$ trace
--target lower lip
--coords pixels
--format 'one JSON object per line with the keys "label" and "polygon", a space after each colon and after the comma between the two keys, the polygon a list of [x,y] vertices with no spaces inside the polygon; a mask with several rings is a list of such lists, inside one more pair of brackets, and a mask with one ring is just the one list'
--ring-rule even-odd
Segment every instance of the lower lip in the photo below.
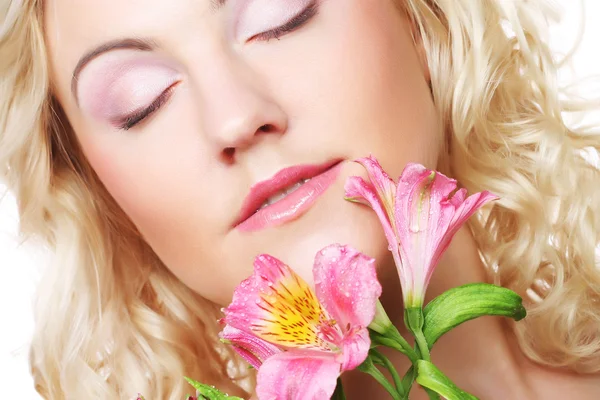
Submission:
{"label": "lower lip", "polygon": [[316,201],[336,180],[341,169],[341,162],[321,174],[312,178],[301,186],[296,190],[279,201],[261,209],[236,227],[237,229],[244,232],[252,232],[280,225],[298,218],[310,209]]}

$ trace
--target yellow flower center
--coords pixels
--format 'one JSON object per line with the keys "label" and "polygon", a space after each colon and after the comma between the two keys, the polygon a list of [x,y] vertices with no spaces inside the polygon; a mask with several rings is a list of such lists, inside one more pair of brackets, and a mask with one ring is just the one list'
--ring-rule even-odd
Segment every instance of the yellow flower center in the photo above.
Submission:
{"label": "yellow flower center", "polygon": [[283,279],[272,285],[261,293],[257,305],[265,311],[263,319],[252,325],[253,332],[261,338],[276,345],[289,348],[295,348],[312,349],[322,351],[332,351],[336,348],[330,343],[331,337],[327,332],[335,328],[336,323],[327,314],[321,305],[312,289],[297,275],[288,269],[289,273],[285,274]]}

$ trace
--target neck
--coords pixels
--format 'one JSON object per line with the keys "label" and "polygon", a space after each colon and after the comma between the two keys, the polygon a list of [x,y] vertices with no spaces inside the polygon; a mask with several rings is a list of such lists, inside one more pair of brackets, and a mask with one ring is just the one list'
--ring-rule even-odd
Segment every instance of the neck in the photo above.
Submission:
{"label": "neck", "polygon": [[[506,321],[495,317],[485,317],[467,322],[449,332],[437,342],[431,353],[432,361],[458,386],[480,398],[490,399],[529,398],[527,387],[521,374],[521,354],[511,338],[511,333]],[[427,290],[426,303],[446,290],[468,283],[486,281],[486,273],[479,257],[475,243],[468,229],[463,228],[456,235],[452,243],[440,261]],[[403,311],[400,288],[394,266],[387,266],[380,271],[393,271],[387,276],[379,276],[384,284],[384,295],[381,300],[390,317],[405,338],[411,338],[403,323]],[[344,379],[349,400],[357,398],[383,399],[389,397],[368,375],[352,372]],[[411,365],[404,355],[385,349],[384,352],[394,364],[401,376]],[[427,399],[424,391],[415,385],[412,391],[411,399]]]}

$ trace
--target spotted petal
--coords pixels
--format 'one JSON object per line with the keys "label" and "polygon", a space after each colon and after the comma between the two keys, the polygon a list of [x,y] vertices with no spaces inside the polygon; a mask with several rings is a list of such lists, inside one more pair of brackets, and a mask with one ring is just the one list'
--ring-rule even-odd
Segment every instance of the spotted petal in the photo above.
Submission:
{"label": "spotted petal", "polygon": [[318,334],[318,326],[321,321],[328,319],[315,294],[308,284],[289,267],[272,256],[266,255],[260,255],[255,260],[253,275],[236,289],[231,305],[224,310],[226,323],[245,332],[253,334],[270,343],[288,348],[298,348],[330,351],[329,347]]}
{"label": "spotted petal", "polygon": [[333,356],[305,357],[301,352],[291,351],[276,355],[270,358],[263,364],[258,373],[256,392],[260,400],[319,400],[330,399],[335,389],[340,372],[340,365]]}

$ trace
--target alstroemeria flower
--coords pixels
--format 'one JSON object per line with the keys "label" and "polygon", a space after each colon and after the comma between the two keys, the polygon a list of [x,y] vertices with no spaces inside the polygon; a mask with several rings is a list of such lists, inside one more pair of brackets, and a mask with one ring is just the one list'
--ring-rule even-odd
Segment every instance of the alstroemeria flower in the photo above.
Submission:
{"label": "alstroemeria flower", "polygon": [[[335,389],[337,377],[344,371],[354,369],[367,358],[370,341],[367,327],[374,318],[377,300],[382,290],[376,276],[374,260],[347,246],[331,245],[318,252],[313,268],[315,291],[289,267],[274,257],[267,255],[258,256],[255,261],[253,275],[241,283],[235,291],[232,303],[224,310],[226,323],[230,331],[222,334],[222,338],[230,340],[247,353],[242,355],[258,368],[257,396],[261,400],[285,399],[292,400],[319,400],[331,397]],[[231,339],[232,333],[238,336],[235,340]]]}
{"label": "alstroemeria flower", "polygon": [[367,171],[370,182],[366,182],[363,178],[355,176],[349,178],[345,184],[346,199],[369,205],[375,211],[381,222],[399,273],[406,308],[423,306],[425,292],[436,265],[444,251],[446,250],[455,234],[474,212],[489,201],[498,197],[486,191],[466,197],[466,189],[462,188],[456,191],[457,182],[438,172],[430,170],[419,164],[411,163],[407,165],[401,175],[397,184],[385,173],[375,158],[369,157],[357,160]]}

